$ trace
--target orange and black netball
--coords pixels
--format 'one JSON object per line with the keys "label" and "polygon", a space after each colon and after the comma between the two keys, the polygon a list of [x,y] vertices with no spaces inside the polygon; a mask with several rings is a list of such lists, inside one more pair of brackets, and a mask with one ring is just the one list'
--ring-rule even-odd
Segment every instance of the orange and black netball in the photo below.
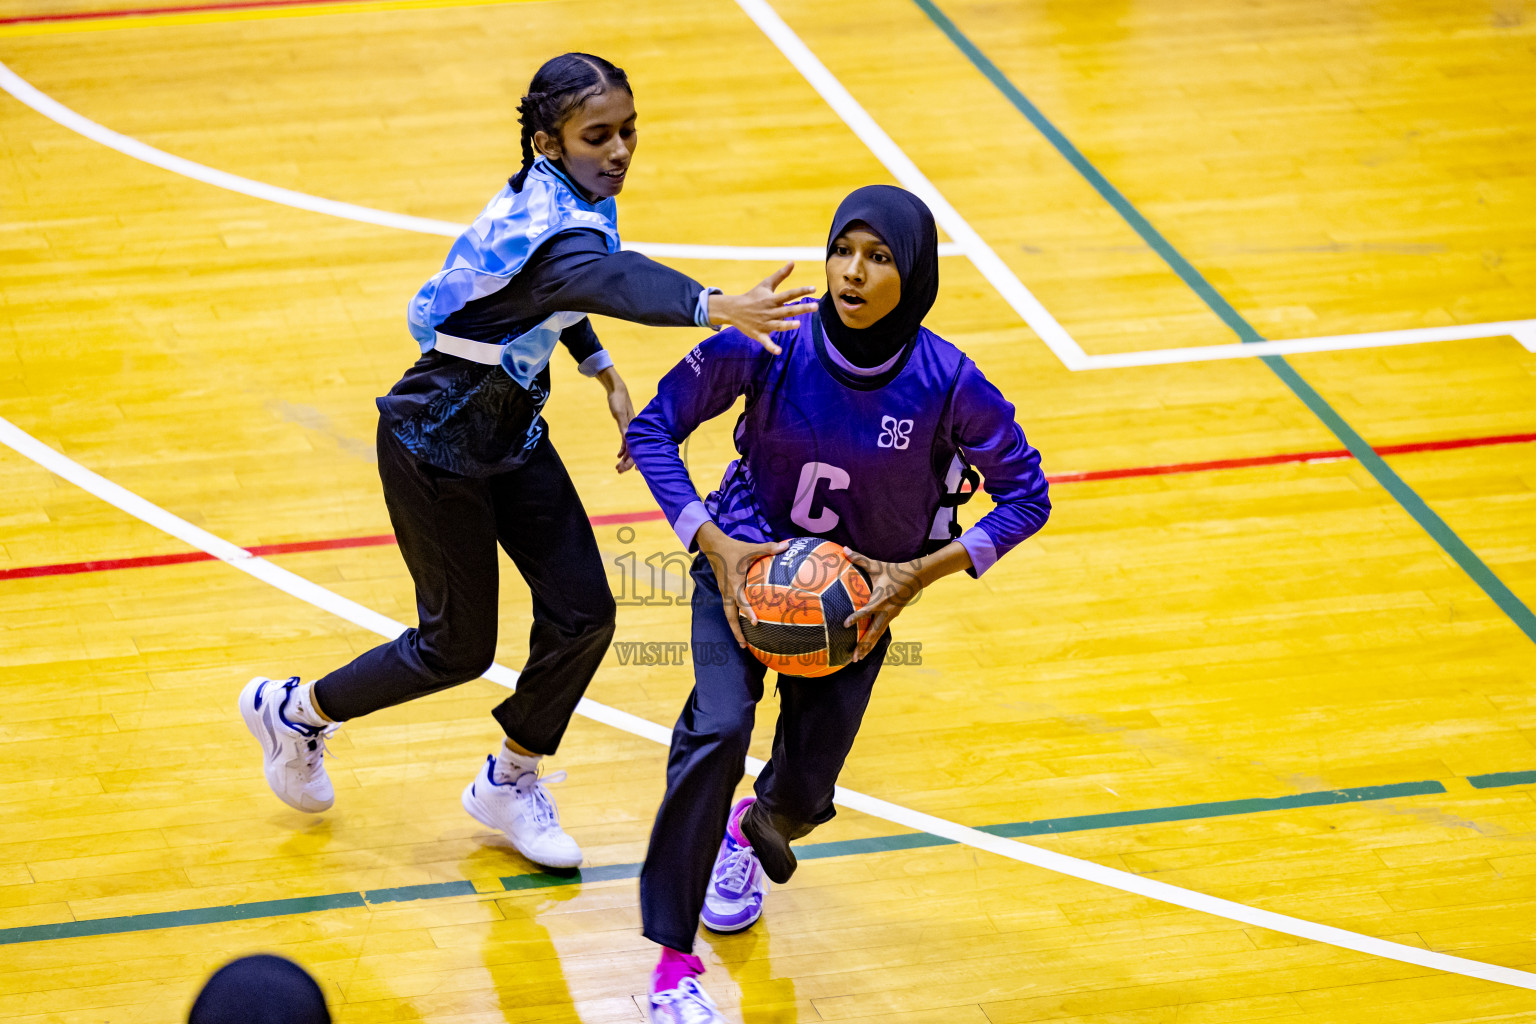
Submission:
{"label": "orange and black netball", "polygon": [[745,596],[759,620],[755,626],[743,615],[739,623],[751,653],[769,667],[783,674],[812,678],[831,674],[849,663],[869,624],[867,619],[845,627],[844,620],[856,609],[868,603],[871,591],[866,574],[845,556],[840,545],[816,536],[793,539],[782,553],[761,557],[749,567],[744,585]]}

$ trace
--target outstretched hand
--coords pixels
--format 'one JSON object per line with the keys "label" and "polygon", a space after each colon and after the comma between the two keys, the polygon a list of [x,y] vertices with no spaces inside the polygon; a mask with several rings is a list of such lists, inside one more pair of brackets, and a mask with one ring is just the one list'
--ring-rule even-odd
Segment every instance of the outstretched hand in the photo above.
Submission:
{"label": "outstretched hand", "polygon": [[793,317],[814,311],[815,301],[806,299],[816,291],[814,287],[801,287],[780,292],[776,290],[793,270],[794,264],[790,261],[747,292],[736,296],[711,295],[709,299],[710,323],[733,326],[756,341],[773,354],[779,354],[781,349],[771,338],[772,333],[798,329],[799,321]]}

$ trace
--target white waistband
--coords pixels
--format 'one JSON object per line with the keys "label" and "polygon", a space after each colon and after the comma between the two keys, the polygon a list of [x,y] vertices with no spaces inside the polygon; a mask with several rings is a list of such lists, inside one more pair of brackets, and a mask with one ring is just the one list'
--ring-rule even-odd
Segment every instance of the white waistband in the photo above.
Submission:
{"label": "white waistband", "polygon": [[499,365],[506,345],[479,342],[448,335],[438,332],[435,336],[434,348],[458,357],[486,365]]}

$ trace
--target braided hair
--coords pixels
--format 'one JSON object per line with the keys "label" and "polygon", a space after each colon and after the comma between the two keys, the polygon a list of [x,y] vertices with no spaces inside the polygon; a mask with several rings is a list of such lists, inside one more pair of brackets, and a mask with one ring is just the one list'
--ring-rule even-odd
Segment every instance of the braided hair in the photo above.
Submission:
{"label": "braided hair", "polygon": [[519,119],[521,130],[522,168],[510,183],[514,191],[520,191],[537,155],[533,146],[533,137],[540,131],[557,138],[562,126],[587,100],[612,88],[621,88],[633,95],[625,71],[603,58],[584,53],[572,52],[552,58],[540,67],[529,86],[528,94],[522,97],[519,104]]}

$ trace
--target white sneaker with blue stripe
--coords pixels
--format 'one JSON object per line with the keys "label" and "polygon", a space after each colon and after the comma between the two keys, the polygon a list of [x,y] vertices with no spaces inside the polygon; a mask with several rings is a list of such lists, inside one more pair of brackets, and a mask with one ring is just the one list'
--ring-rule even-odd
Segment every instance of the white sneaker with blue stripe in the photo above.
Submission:
{"label": "white sneaker with blue stripe", "polygon": [[258,676],[248,682],[239,696],[239,707],[247,728],[261,743],[265,761],[265,775],[271,789],[284,803],[298,810],[311,813],[327,810],[334,804],[334,790],[324,765],[325,742],[338,726],[323,729],[289,721],[283,714],[292,690],[301,683],[297,677],[281,680]]}
{"label": "white sneaker with blue stripe", "polygon": [[535,864],[555,868],[574,868],[580,865],[583,855],[578,845],[560,826],[558,813],[545,785],[562,781],[567,777],[563,771],[541,777],[536,770],[526,770],[509,781],[499,782],[496,778],[496,756],[488,756],[486,767],[464,788],[461,804],[471,816],[488,827],[501,831],[518,851]]}

